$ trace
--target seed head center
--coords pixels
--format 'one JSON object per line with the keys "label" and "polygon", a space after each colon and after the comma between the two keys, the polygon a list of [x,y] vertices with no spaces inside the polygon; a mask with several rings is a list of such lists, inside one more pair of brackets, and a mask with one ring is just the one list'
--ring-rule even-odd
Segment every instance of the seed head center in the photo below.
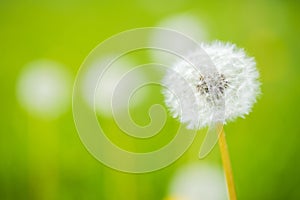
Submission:
{"label": "seed head center", "polygon": [[229,84],[224,75],[216,72],[210,75],[202,75],[200,74],[199,80],[196,86],[197,90],[201,95],[205,96],[208,101],[211,102],[215,102],[216,100],[220,100],[223,96],[226,88],[228,88]]}

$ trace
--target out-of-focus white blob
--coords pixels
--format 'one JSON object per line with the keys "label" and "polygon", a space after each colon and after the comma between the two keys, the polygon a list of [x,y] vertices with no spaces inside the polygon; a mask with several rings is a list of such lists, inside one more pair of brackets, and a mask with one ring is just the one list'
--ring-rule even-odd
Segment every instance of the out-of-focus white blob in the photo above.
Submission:
{"label": "out-of-focus white blob", "polygon": [[60,115],[66,111],[71,103],[71,94],[72,90],[71,81],[71,76],[68,70],[61,64],[54,61],[48,60],[38,60],[27,64],[21,74],[17,83],[17,97],[22,107],[23,107],[31,114],[37,117],[46,118],[56,118]]}
{"label": "out-of-focus white blob", "polygon": [[[208,36],[207,30],[202,22],[196,16],[189,14],[178,14],[180,15],[171,16],[164,19],[156,25],[156,27],[167,28],[178,32],[185,35],[190,38],[196,42],[202,42],[207,40]],[[191,46],[191,44],[183,40],[178,40],[177,34],[170,34],[166,32],[160,31],[155,31],[153,35],[151,36],[150,41],[150,45],[157,46],[163,46],[176,51],[180,50],[180,52],[184,52],[188,53],[195,50],[195,46]],[[156,62],[162,64],[171,64],[180,58],[170,53],[156,50],[152,50],[151,53],[155,63]]]}
{"label": "out-of-focus white blob", "polygon": [[194,164],[185,166],[177,171],[171,182],[169,190],[169,197],[165,200],[227,200],[226,186],[224,176],[220,169],[210,165],[198,164]]}
{"label": "out-of-focus white blob", "polygon": [[[112,117],[112,112],[127,112],[129,107],[133,108],[141,104],[145,99],[148,90],[144,88],[140,90],[135,91],[133,90],[142,85],[147,80],[145,74],[140,71],[134,69],[136,66],[135,62],[132,59],[124,57],[117,60],[109,64],[109,62],[113,55],[100,58],[90,65],[90,66],[87,70],[83,83],[83,92],[84,98],[91,109],[95,109],[96,113],[102,116],[108,117]],[[104,68],[105,70],[102,75],[101,72]],[[114,106],[112,111],[112,100]],[[116,92],[117,94],[113,94]]]}

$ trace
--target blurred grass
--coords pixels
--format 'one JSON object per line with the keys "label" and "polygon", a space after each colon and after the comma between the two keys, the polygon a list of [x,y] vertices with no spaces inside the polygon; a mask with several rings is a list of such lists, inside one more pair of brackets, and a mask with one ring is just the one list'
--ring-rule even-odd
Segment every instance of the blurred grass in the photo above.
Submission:
{"label": "blurred grass", "polygon": [[[218,39],[231,41],[246,49],[248,53],[256,58],[261,75],[262,87],[262,95],[251,114],[245,119],[240,119],[224,127],[227,134],[239,199],[300,199],[300,163],[298,156],[300,152],[299,127],[299,100],[300,94],[299,81],[300,48],[299,5],[298,1],[191,1],[161,2],[157,0],[150,3],[142,0],[129,2],[109,1],[15,1],[1,0],[0,5],[0,64],[1,68],[0,79],[1,96],[0,157],[0,199],[142,199],[146,200],[161,199],[166,195],[169,180],[177,167],[190,161],[197,161],[197,153],[205,131],[201,131],[197,139],[187,153],[174,164],[157,172],[139,175],[126,174],[109,169],[98,162],[87,152],[81,143],[74,126],[71,110],[56,120],[49,121],[39,119],[26,113],[17,102],[15,94],[15,85],[22,67],[30,61],[42,58],[52,59],[65,64],[73,73],[74,77],[87,54],[99,43],[112,35],[124,30],[137,27],[153,26],[166,16],[190,11],[206,24],[211,39]],[[208,158],[203,162],[220,163],[217,146]],[[169,135],[159,142],[154,140],[145,150],[157,148],[169,139]],[[166,127],[171,133],[175,127]]]}

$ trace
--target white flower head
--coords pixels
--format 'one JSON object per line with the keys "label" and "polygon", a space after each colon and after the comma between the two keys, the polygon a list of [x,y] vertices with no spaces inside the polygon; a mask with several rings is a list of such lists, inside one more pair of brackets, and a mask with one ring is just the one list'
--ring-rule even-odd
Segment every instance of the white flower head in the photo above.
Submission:
{"label": "white flower head", "polygon": [[[176,63],[167,73],[163,80],[165,87],[163,91],[165,98],[165,103],[170,110],[174,118],[178,117],[181,122],[187,124],[187,128],[192,129],[199,129],[215,122],[221,122],[225,124],[227,121],[231,121],[239,117],[243,117],[249,113],[260,91],[260,82],[258,81],[259,75],[254,58],[248,57],[243,49],[238,48],[233,44],[216,41],[210,44],[201,44],[201,50],[195,51],[188,55],[189,60],[193,60],[193,64],[183,60]],[[201,56],[203,57],[203,50],[210,59],[215,69],[211,70],[206,67]]]}

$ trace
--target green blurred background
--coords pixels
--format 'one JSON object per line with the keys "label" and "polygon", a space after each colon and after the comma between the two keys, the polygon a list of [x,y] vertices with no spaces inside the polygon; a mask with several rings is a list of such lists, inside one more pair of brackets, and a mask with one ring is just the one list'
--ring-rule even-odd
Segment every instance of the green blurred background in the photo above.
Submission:
{"label": "green blurred background", "polygon": [[[32,1],[0,0],[0,64],[1,68],[0,79],[1,96],[0,157],[0,199],[102,199],[159,200],[167,197],[169,184],[176,170],[182,166],[191,162],[203,162],[221,166],[218,147],[204,160],[198,160],[198,151],[205,131],[199,131],[199,135],[187,153],[172,165],[156,172],[136,175],[119,172],[104,166],[90,155],[79,139],[73,120],[70,99],[68,111],[54,119],[41,118],[32,114],[21,106],[16,95],[17,82],[25,65],[35,60],[44,59],[54,60],[66,66],[71,73],[74,79],[79,68],[84,59],[95,46],[107,38],[122,31],[132,28],[154,26],[167,17],[189,12],[205,25],[209,40],[217,39],[234,42],[239,46],[244,47],[248,53],[256,59],[262,82],[262,95],[249,116],[245,119],[239,119],[225,127],[239,199],[273,199],[300,199],[300,150],[299,105],[300,40],[299,1],[281,1],[277,0],[261,1],[257,0],[247,1],[200,1],[188,0],[162,1],[158,0],[110,1],[68,1],[64,0],[40,1]],[[172,123],[178,125],[176,121],[171,121],[167,131],[172,133]],[[110,119],[105,119],[108,127],[113,123]],[[161,141],[167,142],[170,136],[166,135]],[[149,105],[140,109],[146,111]]]}

